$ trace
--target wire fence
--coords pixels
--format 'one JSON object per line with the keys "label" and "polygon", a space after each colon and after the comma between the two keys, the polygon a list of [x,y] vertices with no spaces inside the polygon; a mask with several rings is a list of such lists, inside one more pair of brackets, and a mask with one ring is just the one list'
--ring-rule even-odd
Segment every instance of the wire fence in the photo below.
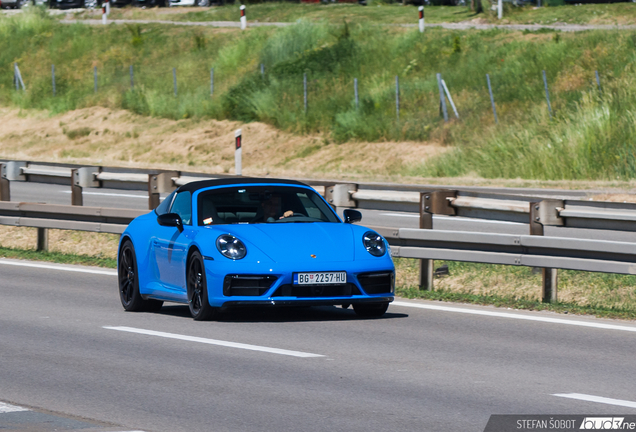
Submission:
{"label": "wire fence", "polygon": [[[41,70],[26,74],[26,81],[17,61],[13,68],[13,82],[16,92],[27,92],[31,87],[30,79],[36,91],[49,95],[54,98],[61,97],[70,92],[77,96],[78,91],[81,95],[97,94],[109,91],[130,92],[151,90],[163,96],[172,96],[176,99],[190,97],[194,94],[201,95],[207,91],[211,99],[218,97],[219,83],[215,81],[215,67],[208,68],[203,65],[191,65],[187,68],[169,67],[144,64],[116,65],[109,65],[101,69],[97,65],[83,72],[73,68],[51,64],[50,77],[45,80]],[[318,79],[311,80],[306,72],[302,76],[302,84],[294,91],[293,87],[287,88],[281,99],[292,102],[285,107],[300,106],[305,116],[312,110],[312,96],[322,96],[329,83]],[[449,105],[455,118],[459,121],[461,108],[456,105],[452,96],[452,85],[445,81],[441,73],[436,73],[436,91],[439,103],[439,116],[446,122],[450,122]],[[404,79],[400,89],[400,75],[395,75],[394,94],[394,110],[395,120],[399,123],[401,111],[405,110]],[[489,102],[495,124],[499,123],[496,102],[496,94],[490,74],[485,74],[483,82],[483,92]],[[364,95],[364,83],[355,76],[351,81],[351,108],[357,113],[361,108],[361,99]],[[541,76],[547,112],[551,120],[554,115],[546,71],[542,69]],[[262,80],[262,86],[267,86],[269,77],[264,65],[260,63],[256,69]],[[592,81],[600,94],[602,93],[601,78],[596,69]],[[406,105],[411,109],[421,109],[422,100],[419,96],[417,102]],[[412,93],[419,90],[415,86],[407,84],[407,92]],[[230,88],[232,83],[228,82],[222,85],[223,90]],[[385,97],[387,106],[390,102],[390,97]],[[388,83],[385,88],[393,92]],[[429,100],[434,93],[428,91]],[[419,89],[423,94],[428,92]]]}

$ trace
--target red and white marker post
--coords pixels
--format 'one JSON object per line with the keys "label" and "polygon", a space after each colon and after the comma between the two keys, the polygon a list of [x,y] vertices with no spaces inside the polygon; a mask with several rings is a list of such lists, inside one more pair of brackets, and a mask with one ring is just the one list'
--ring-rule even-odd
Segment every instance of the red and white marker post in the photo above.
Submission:
{"label": "red and white marker post", "polygon": [[235,131],[235,174],[239,176],[242,175],[242,131],[243,130],[239,129]]}
{"label": "red and white marker post", "polygon": [[105,2],[103,3],[102,4],[102,24],[106,25],[107,23],[107,3]]}
{"label": "red and white marker post", "polygon": [[241,30],[245,30],[246,28],[246,20],[245,9],[246,9],[245,5],[241,5],[240,8],[240,24]]}
{"label": "red and white marker post", "polygon": [[419,12],[419,29],[420,33],[423,33],[424,31],[425,26],[424,19],[424,6],[419,6],[418,10]]}

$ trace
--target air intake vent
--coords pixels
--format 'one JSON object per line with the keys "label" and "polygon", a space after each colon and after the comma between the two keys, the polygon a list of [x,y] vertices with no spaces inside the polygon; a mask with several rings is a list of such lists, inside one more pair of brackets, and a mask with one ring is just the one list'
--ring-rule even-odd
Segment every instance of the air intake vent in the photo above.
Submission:
{"label": "air intake vent", "polygon": [[359,289],[352,282],[340,285],[296,285],[288,284],[282,285],[277,289],[273,295],[274,297],[322,298],[329,297],[348,297],[352,295],[360,295]]}
{"label": "air intake vent", "polygon": [[361,274],[357,276],[359,282],[363,290],[368,294],[377,294],[394,293],[394,272],[379,272],[377,273],[369,273]]}
{"label": "air intake vent", "polygon": [[267,275],[229,275],[224,278],[223,291],[224,296],[261,296],[265,294],[276,280],[278,277]]}

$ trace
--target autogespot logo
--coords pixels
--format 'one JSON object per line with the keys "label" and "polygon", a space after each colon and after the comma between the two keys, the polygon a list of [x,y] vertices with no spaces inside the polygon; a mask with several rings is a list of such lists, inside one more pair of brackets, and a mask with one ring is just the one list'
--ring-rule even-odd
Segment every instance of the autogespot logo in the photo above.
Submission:
{"label": "autogespot logo", "polygon": [[587,417],[583,419],[580,429],[589,430],[632,430],[636,427],[636,423],[624,423],[624,417]]}

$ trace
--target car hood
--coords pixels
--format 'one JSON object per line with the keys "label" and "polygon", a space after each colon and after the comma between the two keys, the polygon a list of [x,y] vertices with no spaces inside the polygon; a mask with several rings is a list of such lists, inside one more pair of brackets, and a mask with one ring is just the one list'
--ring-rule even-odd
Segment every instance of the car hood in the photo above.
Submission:
{"label": "car hood", "polygon": [[227,232],[239,238],[245,243],[249,253],[250,248],[257,248],[273,260],[280,263],[319,262],[338,262],[353,261],[355,256],[354,247],[354,237],[351,225],[342,223],[273,223],[267,224],[233,225],[227,227]]}

